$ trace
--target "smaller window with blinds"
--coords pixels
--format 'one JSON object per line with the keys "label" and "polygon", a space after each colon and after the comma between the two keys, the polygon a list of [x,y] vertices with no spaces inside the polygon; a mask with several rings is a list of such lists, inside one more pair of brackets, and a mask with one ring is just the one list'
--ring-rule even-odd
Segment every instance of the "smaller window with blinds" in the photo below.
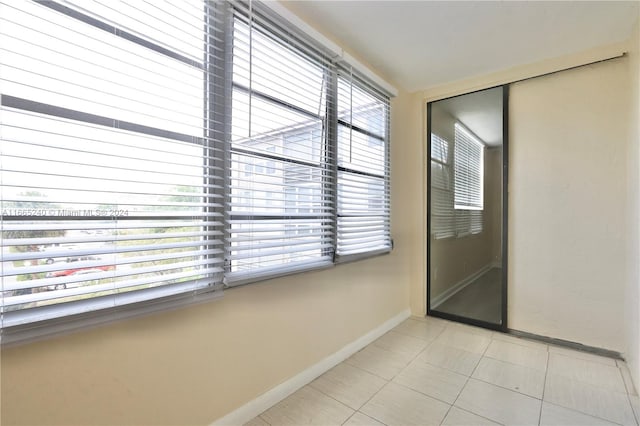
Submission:
{"label": "smaller window with blinds", "polygon": [[229,286],[332,264],[332,205],[326,202],[329,176],[326,169],[332,158],[325,142],[325,110],[327,78],[326,64],[312,52],[286,42],[269,20],[238,3],[234,5],[233,34],[233,87],[231,115],[232,129],[229,157],[227,244],[227,271],[225,281]]}
{"label": "smaller window with blinds", "polygon": [[337,165],[338,213],[337,218],[338,232],[336,253],[338,261],[379,252],[386,252],[391,249],[390,226],[389,174],[388,135],[389,105],[388,98],[382,96],[345,70],[341,70],[338,77],[337,94]]}

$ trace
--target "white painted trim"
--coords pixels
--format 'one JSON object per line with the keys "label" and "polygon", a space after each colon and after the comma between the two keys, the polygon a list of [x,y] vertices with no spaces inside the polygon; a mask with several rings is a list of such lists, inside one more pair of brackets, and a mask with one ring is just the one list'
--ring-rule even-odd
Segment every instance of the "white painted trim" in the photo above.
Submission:
{"label": "white painted trim", "polygon": [[422,91],[423,99],[426,103],[506,84],[561,71],[597,62],[619,57],[629,50],[628,42],[621,42],[609,45],[592,48],[585,51],[564,55],[528,64],[519,65],[491,73],[451,82],[436,86],[427,88]]}
{"label": "white painted trim", "polygon": [[362,74],[388,92],[390,96],[394,97],[398,95],[398,90],[392,85],[377,75],[370,69],[325,36],[295,14],[280,3],[281,1],[269,0],[261,2],[266,6],[299,30],[326,48],[338,58],[342,59]]}
{"label": "white painted trim", "polygon": [[486,265],[474,273],[459,281],[444,292],[439,295],[431,300],[432,309],[437,309],[438,306],[443,303],[450,298],[470,284],[482,275],[492,269],[493,265],[492,263]]}
{"label": "white painted trim", "polygon": [[282,400],[363,348],[410,317],[410,310],[406,309],[400,313],[364,335],[340,349],[336,352],[275,387],[223,417],[213,422],[211,426],[224,425],[243,425]]}
{"label": "white painted trim", "polygon": [[278,15],[287,21],[295,27],[314,40],[318,42],[338,57],[343,57],[343,49],[322,34],[280,3],[280,1],[270,0],[261,2]]}
{"label": "white painted trim", "polygon": [[348,53],[343,51],[342,59],[352,66],[362,74],[375,83],[384,89],[390,96],[394,97],[398,95],[398,90],[392,85],[380,77],[363,64],[356,59]]}

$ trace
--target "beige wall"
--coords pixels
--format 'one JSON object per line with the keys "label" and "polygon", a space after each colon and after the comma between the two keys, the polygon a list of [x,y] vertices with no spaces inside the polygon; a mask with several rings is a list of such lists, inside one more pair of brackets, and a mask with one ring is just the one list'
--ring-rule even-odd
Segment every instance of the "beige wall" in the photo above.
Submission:
{"label": "beige wall", "polygon": [[221,300],[87,330],[26,345],[2,349],[0,391],[2,399],[0,424],[19,424],[99,424],[112,425],[175,424],[184,425],[209,424],[325,358],[409,307],[409,281],[421,273],[421,265],[413,256],[420,249],[422,220],[420,202],[422,162],[414,153],[420,149],[421,114],[411,96],[403,93],[392,101],[392,177],[392,232],[396,246],[391,254],[340,266],[327,270],[296,275],[226,291]]}
{"label": "beige wall", "polygon": [[83,424],[136,424],[208,424],[324,358],[408,307],[407,278],[401,269],[402,248],[398,248],[393,254],[320,272],[301,275],[231,290],[219,301],[114,324],[110,326],[3,350],[2,359],[2,424]]}
{"label": "beige wall", "polygon": [[[426,151],[426,119],[425,106],[427,102],[493,87],[515,81],[586,64],[594,61],[598,61],[620,55],[629,49],[629,43],[620,43],[614,45],[602,46],[586,51],[551,59],[537,63],[523,65],[483,76],[474,77],[466,80],[453,82],[445,85],[426,89],[412,95],[414,110],[420,110],[423,117],[423,123],[420,135],[422,142],[420,154],[423,161],[423,172],[422,181],[424,186],[420,194],[426,193],[428,182],[426,175],[427,160]],[[414,315],[426,315],[426,299],[425,284],[427,271],[426,266],[426,241],[421,247],[421,251],[413,253],[411,264],[423,262],[422,275],[411,280],[411,308]],[[427,216],[426,199],[422,197],[422,221],[426,224]],[[510,168],[517,167],[517,164],[511,164]],[[521,256],[526,256],[526,254],[517,254]],[[513,220],[511,213],[509,219]],[[427,235],[425,231],[422,235]]]}
{"label": "beige wall", "polygon": [[629,269],[629,277],[625,293],[625,315],[624,319],[626,343],[625,348],[625,355],[636,387],[640,386],[640,260],[640,229],[638,223],[640,219],[640,19],[636,24],[634,33],[631,39],[629,52],[631,87],[630,93],[631,97],[629,128],[630,148],[628,156],[628,184],[629,209],[627,218],[629,241],[627,252]]}
{"label": "beige wall", "polygon": [[[509,327],[620,351],[636,354],[635,359],[640,359],[638,340],[638,281],[629,282],[626,267],[631,256],[637,266],[637,256],[624,253],[628,246],[639,252],[637,231],[633,234],[623,229],[625,224],[637,227],[638,213],[629,210],[629,199],[635,199],[637,208],[638,187],[627,187],[631,179],[636,179],[639,159],[631,160],[635,167],[628,175],[626,156],[633,152],[628,148],[638,144],[638,113],[629,114],[630,83],[637,80],[637,71],[628,72],[629,61],[638,70],[632,54],[628,59],[621,59],[529,81],[537,90],[522,90],[515,95],[519,113],[512,109],[511,124],[519,122],[527,136],[520,142],[512,133],[509,147],[517,145],[532,150],[530,159],[521,151],[510,158],[510,173],[529,174],[530,179],[515,183],[521,186],[531,185],[525,192],[510,188],[510,202],[520,203],[520,207],[509,211],[510,240],[520,242],[509,250]],[[629,43],[621,43],[496,73],[425,90],[415,94],[423,103],[498,85],[611,57],[629,49]],[[553,187],[545,184],[553,157],[536,155],[536,146],[542,143],[541,149],[550,152],[552,147],[538,134],[547,126],[561,126],[556,117],[528,116],[527,106],[540,109],[547,94],[551,99],[544,108],[559,114],[573,114],[572,120],[579,120],[579,126],[564,127],[562,136],[555,134],[556,148],[566,156],[579,139],[584,139],[575,161],[586,160],[586,169],[573,165],[570,186],[566,188],[567,195],[559,206],[568,228],[558,227],[558,220],[532,201],[539,198],[543,207],[553,204]],[[535,249],[522,237],[552,227],[560,228],[548,246],[538,241]],[[593,159],[602,154],[603,144],[586,143],[596,134],[600,135],[610,128],[611,132],[603,137],[612,148],[606,152],[605,170]],[[602,226],[587,239],[581,228],[589,227],[588,220],[607,219],[596,223]],[[546,256],[547,269],[536,272],[534,264],[527,264],[528,259],[538,261]],[[590,214],[570,220],[569,212],[582,208]],[[632,363],[635,382],[640,383],[639,360]],[[599,201],[600,196],[614,205],[609,209],[589,200]],[[412,297],[423,282],[416,280],[411,283]],[[542,213],[540,225],[531,229],[537,213]],[[417,315],[425,312],[417,310],[412,298],[412,312]],[[532,170],[533,164],[543,165],[542,170]],[[549,247],[556,257],[544,255]],[[601,227],[608,227],[612,232],[603,232]],[[629,128],[636,139],[629,139]],[[637,53],[637,29],[634,44]],[[557,175],[562,168],[553,168]],[[636,94],[634,112],[638,107]],[[593,282],[604,280],[599,286]]]}
{"label": "beige wall", "polygon": [[[426,315],[426,253],[427,235],[425,215],[426,207],[426,147],[425,143],[426,125],[426,106],[420,93],[401,95],[392,106],[393,114],[397,118],[394,131],[401,136],[397,139],[392,138],[392,143],[395,148],[392,152],[392,185],[394,192],[391,199],[397,200],[392,216],[392,223],[403,223],[394,232],[396,246],[402,243],[405,263],[402,267],[409,275],[410,308],[413,315],[422,316]],[[395,146],[402,143],[402,147]]]}
{"label": "beige wall", "polygon": [[624,351],[624,325],[622,313],[627,275],[626,243],[627,187],[628,122],[629,88],[628,59],[623,58],[513,84],[510,91],[509,157],[509,328],[618,351]]}

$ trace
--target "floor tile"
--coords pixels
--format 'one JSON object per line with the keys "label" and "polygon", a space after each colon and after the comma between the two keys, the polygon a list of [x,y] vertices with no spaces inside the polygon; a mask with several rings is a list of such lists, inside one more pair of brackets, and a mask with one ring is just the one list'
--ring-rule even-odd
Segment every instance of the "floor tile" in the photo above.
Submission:
{"label": "floor tile", "polygon": [[630,371],[626,363],[622,361],[617,360],[617,365],[620,370],[626,390],[629,395],[637,396],[638,395],[633,382]]}
{"label": "floor tile", "polygon": [[442,344],[437,342],[434,342],[424,350],[417,358],[421,361],[465,375],[470,376],[481,358],[481,355],[473,353],[460,349]]}
{"label": "floor tile", "polygon": [[506,333],[498,332],[493,332],[492,339],[516,344],[522,346],[544,350],[548,350],[548,345],[544,343]]}
{"label": "floor tile", "polygon": [[440,325],[444,327],[445,327],[452,323],[452,322],[444,319],[432,316],[425,316],[423,317],[413,316],[409,319],[411,319],[436,325]]}
{"label": "floor tile", "polygon": [[345,361],[346,363],[377,375],[387,380],[392,379],[411,361],[412,357],[408,355],[386,350],[374,345],[369,345]]}
{"label": "floor tile", "polygon": [[269,409],[260,415],[261,418],[271,425],[340,425],[346,421],[355,411],[330,397],[308,386],[305,386]]}
{"label": "floor tile", "polygon": [[531,368],[542,371],[546,371],[547,365],[548,352],[544,349],[524,346],[510,342],[499,340],[492,340],[484,355],[485,356],[525,367]]}
{"label": "floor tile", "polygon": [[450,406],[442,402],[424,395],[420,393],[393,383],[389,383],[364,406],[360,411],[369,416],[389,426],[402,425],[439,425],[444,418]]}
{"label": "floor tile", "polygon": [[612,366],[583,359],[576,358],[555,353],[550,353],[548,370],[549,374],[562,376],[571,379],[597,386],[601,388],[623,393],[627,393],[620,371],[617,366]]}
{"label": "floor tile", "polygon": [[399,374],[393,381],[397,383],[447,403],[452,404],[455,400],[466,383],[468,377],[451,371],[425,363],[418,361],[412,363]]}
{"label": "floor tile", "polygon": [[553,345],[549,345],[549,352],[562,355],[571,356],[571,357],[599,363],[615,367],[617,366],[615,359],[601,356],[582,351],[572,349]]}
{"label": "floor tile", "polygon": [[557,375],[548,373],[547,375],[544,396],[545,401],[613,422],[621,424],[635,424],[635,420],[628,397],[625,393],[620,393]]}
{"label": "floor tile", "polygon": [[555,405],[547,402],[543,402],[540,424],[540,426],[615,426],[616,424],[580,412]]}
{"label": "floor tile", "polygon": [[269,423],[268,423],[258,416],[259,417],[256,417],[250,421],[244,424],[244,426],[270,426]]}
{"label": "floor tile", "polygon": [[538,425],[541,401],[531,397],[496,386],[473,379],[470,379],[454,405],[478,415],[506,425]]}
{"label": "floor tile", "polygon": [[640,423],[640,397],[631,395],[629,397],[633,412],[634,412],[637,424],[638,423]]}
{"label": "floor tile", "polygon": [[422,339],[410,336],[393,331],[390,331],[372,343],[375,345],[384,349],[394,352],[402,353],[414,357],[427,346],[428,342]]}
{"label": "floor tile", "polygon": [[443,426],[485,426],[500,425],[500,424],[466,411],[454,406],[452,407],[442,423]]}
{"label": "floor tile", "polygon": [[443,333],[439,335],[435,342],[443,344],[477,354],[483,354],[491,341],[490,337],[476,334],[456,328],[447,328]]}
{"label": "floor tile", "polygon": [[410,336],[422,339],[427,341],[431,341],[441,334],[445,328],[444,325],[427,321],[421,321],[412,319],[408,319],[394,328],[393,331]]}
{"label": "floor tile", "polygon": [[474,378],[540,399],[542,398],[543,391],[545,380],[545,372],[538,370],[509,363],[491,358],[484,357],[480,361],[472,376]]}
{"label": "floor tile", "polygon": [[312,382],[310,386],[339,401],[353,409],[357,410],[387,383],[384,379],[361,369],[347,364],[343,363],[338,365]]}
{"label": "floor tile", "polygon": [[353,416],[348,419],[344,424],[344,426],[385,426],[384,424],[360,412],[356,412]]}
{"label": "floor tile", "polygon": [[447,322],[447,328],[451,330],[455,329],[467,332],[473,334],[479,335],[491,338],[494,332],[491,330],[465,324],[453,322]]}

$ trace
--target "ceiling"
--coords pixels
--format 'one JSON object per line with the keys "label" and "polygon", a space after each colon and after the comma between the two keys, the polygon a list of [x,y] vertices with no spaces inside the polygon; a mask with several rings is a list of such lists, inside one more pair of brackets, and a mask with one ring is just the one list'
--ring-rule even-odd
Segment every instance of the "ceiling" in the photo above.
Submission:
{"label": "ceiling", "polygon": [[522,2],[498,1],[345,1],[315,0],[309,1],[285,0],[284,5],[317,29],[332,38],[372,67],[392,83],[408,91],[426,89],[450,82],[577,52],[627,40],[638,17],[640,1],[580,1]]}
{"label": "ceiling", "polygon": [[487,145],[493,147],[502,145],[503,125],[503,91],[502,87],[494,88],[442,100],[433,103],[432,108],[440,108],[447,113],[457,121],[461,122]]}

